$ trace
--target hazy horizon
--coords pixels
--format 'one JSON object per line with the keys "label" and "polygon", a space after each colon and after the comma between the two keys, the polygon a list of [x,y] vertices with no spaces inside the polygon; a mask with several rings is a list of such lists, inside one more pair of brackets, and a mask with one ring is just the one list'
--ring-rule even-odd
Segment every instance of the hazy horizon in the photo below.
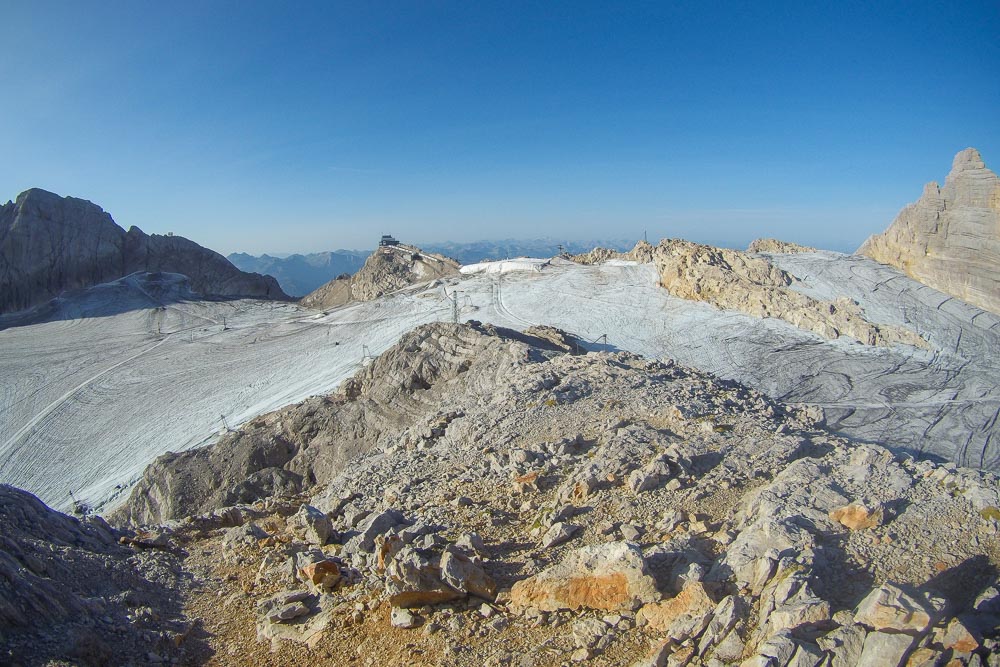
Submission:
{"label": "hazy horizon", "polygon": [[350,3],[301,4],[293,12],[267,2],[160,5],[9,2],[0,34],[6,47],[0,70],[6,104],[0,105],[0,181],[6,198],[34,186],[99,203],[124,227],[136,225],[148,233],[176,233],[223,253],[300,253],[369,246],[384,232],[419,243],[506,238],[657,238],[722,239],[737,247],[756,237],[774,237],[823,248],[852,249],[887,226],[904,205],[918,200],[925,182],[944,180],[956,151],[976,146],[990,167],[1000,164],[1000,39],[1000,4],[980,1],[945,7],[935,3],[746,4],[742,3],[614,4],[588,2]]}

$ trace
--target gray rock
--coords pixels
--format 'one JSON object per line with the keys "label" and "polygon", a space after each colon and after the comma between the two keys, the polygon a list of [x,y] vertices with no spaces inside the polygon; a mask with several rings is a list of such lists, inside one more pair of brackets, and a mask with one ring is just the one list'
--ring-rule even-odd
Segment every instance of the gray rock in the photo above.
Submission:
{"label": "gray rock", "polygon": [[861,625],[848,625],[836,629],[819,638],[816,643],[831,656],[830,667],[856,667],[861,656],[864,646],[867,633]]}
{"label": "gray rock", "polygon": [[403,629],[412,629],[417,627],[420,623],[420,617],[409,610],[404,608],[393,607],[390,613],[390,621],[392,626]]}
{"label": "gray rock", "polygon": [[866,637],[861,655],[856,663],[857,667],[902,667],[907,654],[916,641],[912,636],[900,633],[872,632]]}
{"label": "gray rock", "polygon": [[406,523],[404,515],[399,510],[389,509],[377,514],[372,515],[365,519],[358,527],[360,534],[353,537],[345,544],[343,551],[346,555],[360,552],[367,553],[373,553],[375,546],[375,538],[386,533],[390,530]]}
{"label": "gray rock", "polygon": [[868,238],[857,252],[898,268],[925,284],[995,313],[1000,313],[1000,273],[997,268],[1000,257],[1000,212],[995,203],[996,192],[1000,185],[1000,179],[986,167],[978,151],[968,148],[958,153],[943,188],[932,182],[926,185],[919,201],[904,208],[886,231]]}
{"label": "gray rock", "polygon": [[454,548],[449,548],[442,555],[440,561],[441,578],[446,584],[459,591],[492,601],[496,598],[497,586],[495,581],[478,565],[474,563],[464,554]]}
{"label": "gray rock", "polygon": [[562,522],[559,522],[552,525],[544,535],[541,541],[542,547],[547,548],[558,546],[567,542],[577,533],[580,527]]}
{"label": "gray rock", "polygon": [[0,266],[6,267],[0,274],[0,313],[20,310],[43,302],[67,290],[74,290],[116,280],[137,272],[165,272],[187,276],[194,291],[207,295],[242,296],[288,299],[271,276],[243,273],[221,255],[178,236],[147,235],[134,226],[127,232],[116,224],[109,214],[91,202],[71,197],[62,197],[40,189],[31,189],[19,194],[15,201],[0,207]]}
{"label": "gray rock", "polygon": [[289,526],[303,534],[308,543],[322,546],[328,543],[334,531],[329,517],[322,511],[308,504],[303,504],[297,513],[288,519]]}
{"label": "gray rock", "polygon": [[402,548],[387,566],[385,574],[385,589],[391,605],[395,607],[417,607],[455,600],[465,596],[465,592],[457,590],[443,581],[440,566],[440,557],[430,552],[421,551],[408,546]]}

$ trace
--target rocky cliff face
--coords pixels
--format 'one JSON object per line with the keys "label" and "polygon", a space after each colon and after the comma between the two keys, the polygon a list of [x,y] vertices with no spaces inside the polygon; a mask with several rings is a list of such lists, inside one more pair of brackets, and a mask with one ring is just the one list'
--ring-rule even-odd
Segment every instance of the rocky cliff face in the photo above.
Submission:
{"label": "rocky cliff face", "polygon": [[455,261],[443,256],[424,252],[412,246],[398,245],[378,249],[366,261],[364,265],[356,274],[337,278],[304,297],[299,303],[310,308],[323,309],[335,307],[353,301],[368,301],[411,285],[457,274],[460,265]]}
{"label": "rocky cliff face", "polygon": [[116,279],[137,271],[181,273],[189,277],[192,289],[204,295],[287,298],[272,277],[241,272],[221,255],[181,237],[148,235],[133,226],[127,232],[116,224],[110,215],[91,202],[71,197],[62,197],[40,189],[31,189],[20,194],[15,201],[0,207],[0,312],[16,311],[41,303],[66,290],[82,288]]}
{"label": "rocky cliff face", "polygon": [[871,237],[858,249],[858,253],[898,268],[922,283],[992,312],[1000,313],[1000,179],[988,169],[977,150],[969,148],[958,153],[943,187],[934,182],[927,184],[920,199],[903,209],[885,232]]}

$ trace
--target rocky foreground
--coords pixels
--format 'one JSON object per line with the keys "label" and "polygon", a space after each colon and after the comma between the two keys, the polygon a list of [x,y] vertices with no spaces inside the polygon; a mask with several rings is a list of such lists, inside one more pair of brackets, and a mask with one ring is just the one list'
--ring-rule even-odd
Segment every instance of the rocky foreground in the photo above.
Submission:
{"label": "rocky foreground", "polygon": [[0,516],[0,661],[15,664],[232,664],[665,665],[1000,665],[1000,591],[996,586],[1000,547],[1000,482],[990,473],[941,465],[833,436],[808,412],[773,402],[754,391],[666,362],[619,353],[574,354],[577,342],[552,329],[515,332],[486,326],[434,324],[415,329],[334,394],[263,416],[208,450],[164,457],[150,469],[111,529],[98,519],[79,521],[51,512],[25,494],[6,488]]}

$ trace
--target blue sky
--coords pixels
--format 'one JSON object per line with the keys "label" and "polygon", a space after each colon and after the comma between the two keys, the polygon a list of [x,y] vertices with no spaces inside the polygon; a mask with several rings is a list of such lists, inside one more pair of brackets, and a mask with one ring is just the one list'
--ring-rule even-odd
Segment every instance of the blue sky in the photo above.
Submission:
{"label": "blue sky", "polygon": [[175,232],[217,250],[284,253],[370,247],[384,231],[409,242],[548,237],[559,239],[678,237],[740,245],[760,235],[848,251],[885,225],[932,180],[943,181],[956,151],[974,145],[996,171],[1000,160],[1000,1],[954,3],[890,2],[385,2],[311,3],[196,2],[156,3],[6,2],[0,24],[0,198],[34,186],[92,200],[107,209],[124,228],[135,224],[148,233]]}

